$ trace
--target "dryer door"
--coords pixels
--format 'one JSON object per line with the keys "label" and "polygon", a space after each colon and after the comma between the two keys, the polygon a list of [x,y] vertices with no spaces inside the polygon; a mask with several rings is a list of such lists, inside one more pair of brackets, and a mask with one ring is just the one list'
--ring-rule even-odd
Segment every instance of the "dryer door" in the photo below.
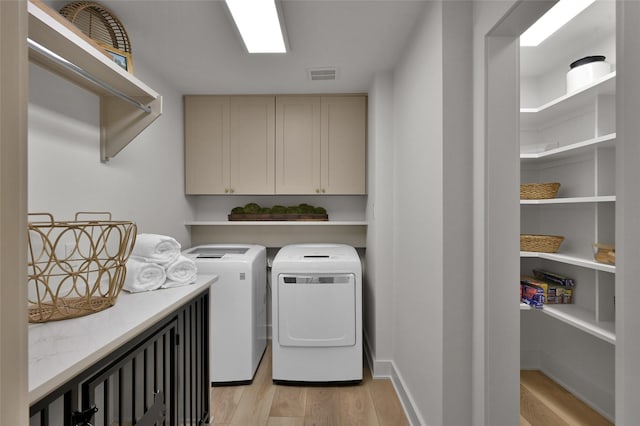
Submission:
{"label": "dryer door", "polygon": [[351,274],[307,274],[303,275],[289,274],[280,274],[278,278],[278,341],[281,346],[312,347],[326,347],[353,346],[356,342],[356,293],[355,276]]}

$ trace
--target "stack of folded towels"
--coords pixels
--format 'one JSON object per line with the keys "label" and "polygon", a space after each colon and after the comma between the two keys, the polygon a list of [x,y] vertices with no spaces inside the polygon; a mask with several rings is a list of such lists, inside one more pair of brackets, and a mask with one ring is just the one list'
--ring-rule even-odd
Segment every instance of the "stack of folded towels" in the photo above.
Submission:
{"label": "stack of folded towels", "polygon": [[166,288],[182,286],[192,284],[196,281],[197,269],[195,262],[181,254],[181,245],[172,237],[154,234],[137,234],[133,251],[126,265],[127,271],[123,288],[130,292],[139,292],[155,290],[161,288]]}

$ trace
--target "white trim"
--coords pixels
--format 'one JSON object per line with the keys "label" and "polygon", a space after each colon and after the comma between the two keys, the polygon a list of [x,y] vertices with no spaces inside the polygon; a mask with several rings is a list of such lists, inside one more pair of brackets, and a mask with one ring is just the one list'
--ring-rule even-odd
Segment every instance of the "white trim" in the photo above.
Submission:
{"label": "white trim", "polygon": [[28,374],[27,295],[27,259],[25,255],[27,248],[26,234],[27,224],[27,157],[27,141],[28,127],[27,122],[28,90],[28,52],[26,44],[28,25],[26,0],[0,1],[0,170],[0,233],[2,240],[0,251],[0,334],[0,424],[29,425]]}
{"label": "white trim", "polygon": [[363,341],[364,355],[374,379],[390,379],[405,413],[410,425],[426,425],[423,419],[415,408],[416,406],[415,402],[404,383],[401,375],[392,360],[376,360],[368,338],[366,332],[363,332]]}
{"label": "white trim", "polygon": [[390,363],[391,371],[391,379],[399,399],[402,405],[410,425],[426,425],[426,422],[415,408],[416,406],[415,401],[408,390],[402,377],[395,365],[394,361],[387,361]]}
{"label": "white trim", "polygon": [[[607,394],[607,392],[592,382],[588,382],[588,386],[572,386],[570,382],[575,384],[588,381],[588,377],[576,374],[572,372],[571,364],[564,363],[551,357],[546,353],[541,351],[539,354],[540,358],[540,366],[539,370],[568,391],[574,396],[582,401],[591,408],[606,418],[613,423],[615,423],[614,414],[608,411],[594,400],[594,398],[590,398],[577,389],[588,389],[596,391],[601,394]],[[561,379],[563,376],[566,380]],[[555,373],[562,372],[559,374]]]}
{"label": "white trim", "polygon": [[371,347],[369,339],[365,330],[363,333],[363,344],[365,358],[370,369],[373,379],[382,378],[391,378],[392,374],[392,366],[391,361],[384,360],[380,361],[376,360],[374,352]]}

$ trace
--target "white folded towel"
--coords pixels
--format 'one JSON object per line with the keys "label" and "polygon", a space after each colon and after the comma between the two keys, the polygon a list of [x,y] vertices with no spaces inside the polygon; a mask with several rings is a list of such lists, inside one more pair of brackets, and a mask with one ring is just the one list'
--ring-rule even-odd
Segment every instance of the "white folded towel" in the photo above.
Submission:
{"label": "white folded towel", "polygon": [[126,264],[127,271],[123,288],[130,292],[139,292],[155,290],[161,287],[166,282],[166,273],[164,267],[155,263],[145,261],[144,259],[138,258],[132,256],[128,260]]}
{"label": "white folded towel", "polygon": [[181,246],[174,238],[167,236],[155,234],[143,234],[145,233],[137,235],[135,244],[133,250],[132,255],[143,258],[148,261],[163,264],[167,264],[172,262],[177,259],[180,254]]}
{"label": "white folded towel", "polygon": [[197,276],[197,267],[195,262],[191,259],[181,254],[177,259],[169,264],[165,265],[166,270],[167,280],[161,288],[168,288],[181,286],[195,283]]}

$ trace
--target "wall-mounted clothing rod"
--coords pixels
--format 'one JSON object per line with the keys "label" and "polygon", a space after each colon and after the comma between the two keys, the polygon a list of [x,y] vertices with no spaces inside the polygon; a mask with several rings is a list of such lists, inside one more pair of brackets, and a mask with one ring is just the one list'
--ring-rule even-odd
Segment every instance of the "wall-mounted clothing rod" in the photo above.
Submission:
{"label": "wall-mounted clothing rod", "polygon": [[28,39],[29,48],[38,53],[46,57],[57,64],[71,71],[103,89],[108,92],[118,97],[137,108],[149,114],[152,110],[150,106],[144,104],[136,99],[131,97],[117,89],[98,79],[83,69],[72,63],[36,42],[30,39]]}

